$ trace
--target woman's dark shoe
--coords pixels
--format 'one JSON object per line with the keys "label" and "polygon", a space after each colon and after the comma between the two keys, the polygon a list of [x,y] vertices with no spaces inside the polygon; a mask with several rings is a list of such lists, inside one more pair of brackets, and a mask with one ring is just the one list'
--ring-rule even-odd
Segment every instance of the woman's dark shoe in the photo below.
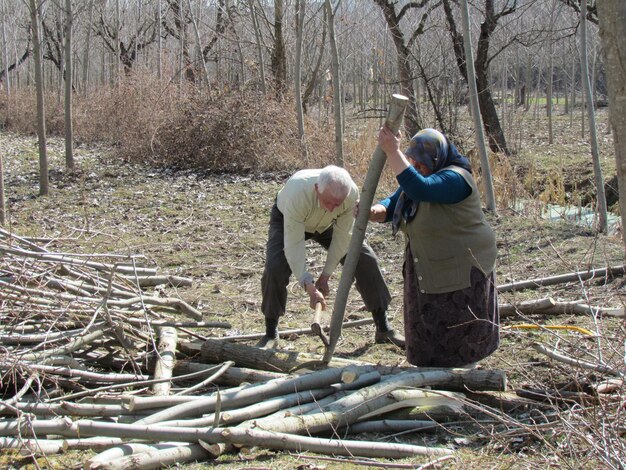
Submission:
{"label": "woman's dark shoe", "polygon": [[393,344],[402,349],[405,349],[405,337],[394,330],[389,330],[384,332],[376,331],[375,336],[375,342],[378,344],[389,343]]}

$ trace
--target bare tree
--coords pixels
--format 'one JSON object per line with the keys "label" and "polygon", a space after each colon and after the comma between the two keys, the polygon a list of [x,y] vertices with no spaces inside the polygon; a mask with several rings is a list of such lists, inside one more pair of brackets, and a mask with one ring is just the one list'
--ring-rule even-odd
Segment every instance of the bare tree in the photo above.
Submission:
{"label": "bare tree", "polygon": [[304,115],[302,102],[301,81],[302,57],[302,46],[304,31],[304,21],[306,2],[305,0],[296,0],[296,46],[294,68],[294,74],[296,115],[298,126],[298,130],[300,142],[301,155],[307,162],[307,151],[306,138],[304,124]]}
{"label": "bare tree", "polygon": [[607,233],[608,229],[608,220],[606,200],[602,170],[600,164],[595,117],[594,103],[588,69],[587,38],[587,27],[586,23],[587,5],[587,0],[582,0],[580,10],[581,19],[580,23],[581,41],[581,60],[582,80],[586,98],[586,104],[589,123],[591,143],[591,149],[594,172],[594,178],[596,186],[597,209],[599,218],[598,225],[599,232]]}
{"label": "bare tree", "polygon": [[286,61],[286,53],[283,32],[284,0],[274,0],[274,39],[271,60],[271,68],[273,73],[275,85],[275,92],[278,98],[282,98],[286,89],[287,70]]}
{"label": "bare tree", "polygon": [[40,188],[39,194],[43,196],[49,194],[49,181],[45,117],[44,86],[42,62],[42,53],[40,27],[40,20],[41,8],[46,0],[29,0],[28,6],[30,11],[32,36],[33,40],[33,49],[35,68],[35,80],[37,100],[37,127],[39,158],[39,166],[40,174],[39,176]]}
{"label": "bare tree", "polygon": [[470,93],[469,93],[472,110],[472,115],[480,158],[483,177],[483,181],[486,193],[486,208],[496,214],[496,204],[490,167],[489,160],[486,147],[477,88],[474,71],[474,64],[471,39],[471,31],[469,17],[469,9],[467,0],[461,0],[461,8],[463,25],[465,57],[467,61],[466,66]]}
{"label": "bare tree", "polygon": [[[263,49],[260,25],[259,22],[257,12],[256,0],[249,0],[249,8],[252,22],[255,36],[257,57],[258,63],[260,87],[264,97],[267,92],[266,86],[264,58],[263,53]],[[303,100],[305,104],[307,100]]]}
{"label": "bare tree", "polygon": [[144,18],[139,18],[135,30],[131,33],[125,36],[126,40],[123,40],[119,30],[124,26],[122,22],[122,12],[119,10],[119,22],[118,19],[118,12],[119,0],[116,0],[114,20],[111,24],[103,8],[100,10],[98,22],[94,26],[96,35],[102,38],[104,46],[116,57],[115,71],[116,75],[121,64],[125,74],[130,75],[139,53],[151,45],[156,42],[158,29],[155,18],[149,15]]}
{"label": "bare tree", "polygon": [[73,126],[72,97],[73,89],[72,85],[73,81],[73,66],[72,41],[73,21],[72,0],[65,0],[65,21],[66,25],[65,38],[65,67],[64,71],[65,85],[64,93],[65,107],[65,157],[66,167],[71,170],[74,169],[73,138]]}
{"label": "bare tree", "polygon": [[405,127],[409,135],[413,135],[423,127],[418,116],[417,100],[413,83],[415,75],[411,59],[411,48],[419,37],[424,31],[426,20],[433,9],[428,9],[423,13],[418,25],[407,40],[401,27],[401,22],[410,10],[424,8],[430,0],[422,0],[418,2],[411,2],[402,7],[400,11],[396,12],[396,2],[389,0],[375,0],[376,4],[380,7],[390,32],[395,47],[400,88],[400,92],[410,100],[405,113]]}
{"label": "bare tree", "polygon": [[[500,19],[515,12],[517,7],[516,0],[508,0],[502,3],[502,9],[496,13],[494,0],[484,0],[482,9],[484,17],[480,28],[475,65],[478,94],[482,116],[490,147],[494,151],[501,151],[508,155],[509,151],[496,109],[491,91],[491,86],[489,66],[493,56],[489,56],[490,48],[490,41]],[[443,0],[444,7],[458,67],[463,77],[468,81],[466,63],[464,53],[463,38],[457,29],[450,0]]]}
{"label": "bare tree", "polygon": [[94,0],[89,0],[88,7],[88,14],[86,30],[85,41],[85,45],[83,53],[82,76],[83,88],[83,92],[87,95],[88,89],[89,72],[90,58],[91,46],[93,15],[94,4]]}
{"label": "bare tree", "polygon": [[331,64],[333,92],[333,103],[335,130],[336,165],[340,166],[344,166],[343,129],[342,95],[343,95],[339,63],[339,54],[335,34],[335,21],[334,21],[336,10],[339,6],[342,0],[339,0],[334,8],[331,0],[325,0],[326,17],[328,24]]}
{"label": "bare tree", "polygon": [[3,159],[0,155],[0,225],[5,225],[6,221],[6,206],[5,197],[4,180],[4,176]]}
{"label": "bare tree", "polygon": [[626,3],[622,0],[604,0],[597,2],[600,32],[605,58],[605,66],[609,99],[610,120],[613,133],[619,193],[619,200],[625,260],[626,260],[626,108],[623,104],[626,100],[626,83],[623,79],[626,75],[626,50],[623,39],[626,35]]}

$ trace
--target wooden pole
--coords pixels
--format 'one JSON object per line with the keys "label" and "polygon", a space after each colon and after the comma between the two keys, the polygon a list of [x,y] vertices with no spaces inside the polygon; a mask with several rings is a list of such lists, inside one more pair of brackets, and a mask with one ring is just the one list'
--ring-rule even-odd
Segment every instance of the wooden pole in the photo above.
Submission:
{"label": "wooden pole", "polygon": [[[332,357],[341,332],[344,314],[349,292],[354,279],[354,275],[369,218],[370,210],[379,180],[387,157],[381,148],[377,146],[372,158],[360,196],[359,211],[355,223],[352,236],[341,275],[335,300],[330,325],[329,342],[324,355],[323,361],[328,364]],[[405,109],[408,103],[408,98],[402,95],[394,94],[391,100],[387,118],[385,123],[394,133],[398,132],[401,126]]]}

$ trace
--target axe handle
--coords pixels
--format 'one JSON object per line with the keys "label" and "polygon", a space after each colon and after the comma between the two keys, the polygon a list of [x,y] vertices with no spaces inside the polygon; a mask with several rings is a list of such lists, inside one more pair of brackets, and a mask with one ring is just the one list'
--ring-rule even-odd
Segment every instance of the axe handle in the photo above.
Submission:
{"label": "axe handle", "polygon": [[311,329],[313,333],[320,337],[325,346],[328,347],[329,341],[323,331],[322,322],[322,304],[318,302],[315,306],[315,311],[313,321],[311,325]]}

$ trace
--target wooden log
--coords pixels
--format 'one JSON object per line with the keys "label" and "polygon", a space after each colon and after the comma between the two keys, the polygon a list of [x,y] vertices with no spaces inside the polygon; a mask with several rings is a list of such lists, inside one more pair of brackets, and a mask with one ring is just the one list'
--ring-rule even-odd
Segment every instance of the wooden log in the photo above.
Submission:
{"label": "wooden log", "polygon": [[166,284],[173,287],[191,287],[193,282],[192,279],[178,276],[168,275],[155,275],[151,276],[122,276],[127,280],[141,287],[151,287]]}
{"label": "wooden log", "polygon": [[349,434],[372,433],[390,433],[417,432],[439,428],[439,424],[430,420],[395,420],[385,419],[383,420],[373,420],[354,423],[339,431],[341,433]]}
{"label": "wooden log", "polygon": [[500,316],[503,317],[515,316],[519,313],[530,314],[538,313],[550,307],[554,306],[555,300],[551,298],[541,298],[543,299],[529,300],[514,304],[502,304],[498,307]]}
{"label": "wooden log", "polygon": [[313,402],[318,404],[327,397],[332,396],[337,397],[338,392],[353,390],[376,383],[381,379],[380,375],[376,372],[370,372],[360,376],[359,380],[346,384],[334,384],[328,387],[297,392],[256,402],[250,405],[213,414],[205,415],[200,418],[189,420],[181,420],[161,422],[160,425],[169,426],[202,427],[215,424],[230,425],[274,413],[279,410]]}
{"label": "wooden log", "polygon": [[222,391],[207,397],[202,397],[192,402],[184,403],[156,413],[141,420],[136,424],[151,424],[191,416],[196,416],[200,413],[208,413],[214,411],[219,396],[223,409],[228,409],[248,405],[265,399],[298,391],[308,390],[312,388],[321,388],[340,381],[342,369],[327,369],[322,371],[296,376],[290,376],[273,380],[262,384],[258,384]]}
{"label": "wooden log", "polygon": [[[322,357],[317,355],[302,353],[295,351],[269,350],[265,350],[243,344],[239,344],[210,339],[201,344],[201,357],[204,362],[209,362],[213,363],[228,360],[234,360],[237,366],[276,372],[288,372],[301,367],[304,363],[315,361],[322,362]],[[353,364],[363,364],[356,361],[350,361],[338,359],[327,365],[331,367],[344,367]]]}
{"label": "wooden log", "polygon": [[156,448],[143,452],[124,457],[94,466],[86,467],[92,470],[145,470],[166,467],[173,465],[177,467],[185,462],[200,461],[208,459],[211,455],[204,447],[199,444],[184,445],[161,449]]}
{"label": "wooden log", "polygon": [[212,383],[227,371],[230,367],[234,365],[234,361],[227,361],[223,364],[217,366],[215,372],[211,375],[200,382],[193,385],[181,391],[176,393],[175,395],[181,395],[190,394],[197,391],[207,387]]}
{"label": "wooden log", "polygon": [[262,419],[252,422],[259,428],[274,431],[294,434],[323,432],[352,424],[364,416],[396,401],[391,397],[390,392],[401,388],[416,387],[422,387],[435,384],[442,385],[448,382],[457,376],[466,377],[479,372],[472,370],[435,370],[435,371],[409,372],[386,378],[379,383],[359,390],[325,407],[318,413],[301,416],[287,417],[280,420],[272,419],[273,420]]}
{"label": "wooden log", "polygon": [[[507,383],[506,373],[502,370],[496,369],[473,369],[471,374],[463,374],[467,369],[433,368],[405,367],[378,365],[373,365],[369,366],[360,366],[360,369],[366,371],[373,370],[379,372],[384,378],[388,376],[394,376],[405,373],[442,371],[447,372],[454,372],[444,384],[431,384],[432,389],[440,389],[463,392],[474,390],[475,391],[506,391]],[[350,367],[343,370],[349,371]]]}
{"label": "wooden log", "polygon": [[[354,276],[369,219],[370,210],[377,187],[386,159],[384,151],[377,145],[371,160],[360,195],[359,210],[353,227],[352,236],[349,244],[337,290],[330,323],[329,344],[326,349],[323,360],[328,364],[332,358],[337,343],[340,336],[346,306],[350,289],[354,281]],[[391,100],[385,124],[394,134],[398,132],[401,126],[405,109],[409,101],[407,97],[394,93]]]}
{"label": "wooden log", "polygon": [[[178,442],[154,444],[150,444],[134,442],[122,443],[113,447],[106,449],[85,461],[83,468],[88,469],[97,469],[106,468],[109,463],[125,457],[147,452],[155,452],[159,450],[175,448],[185,445]],[[108,439],[120,439],[118,438],[105,438]]]}
{"label": "wooden log", "polygon": [[583,301],[571,301],[567,302],[561,301],[557,301],[551,298],[544,298],[540,299],[523,301],[517,304],[503,304],[499,306],[500,317],[506,317],[515,316],[519,314],[588,314],[620,317],[624,317],[624,308],[620,307],[615,308],[590,306]]}
{"label": "wooden log", "polygon": [[[172,327],[157,327],[158,338],[157,359],[154,371],[154,379],[171,379],[176,360],[177,330]],[[171,385],[171,381],[162,381],[152,385],[152,391],[155,396],[169,395]]]}
{"label": "wooden log", "polygon": [[48,420],[32,420],[32,421],[20,419],[16,420],[0,420],[0,436],[25,436],[23,437],[40,436],[50,434],[54,434],[64,436],[76,437],[74,424],[70,418],[59,418]]}
{"label": "wooden log", "polygon": [[536,288],[546,286],[571,282],[579,282],[595,278],[602,278],[608,276],[623,275],[626,270],[626,265],[617,265],[611,267],[591,269],[564,274],[543,278],[539,278],[509,283],[497,286],[498,292],[505,292]]}
{"label": "wooden log", "polygon": [[372,442],[341,440],[303,436],[298,436],[277,432],[269,432],[258,429],[241,428],[237,427],[219,428],[201,428],[169,427],[154,425],[130,425],[82,420],[75,423],[77,432],[84,436],[106,436],[158,441],[196,442],[203,441],[210,444],[217,443],[228,443],[246,446],[258,446],[278,450],[288,450],[300,452],[309,451],[325,454],[344,455],[357,455],[367,457],[401,458],[419,455],[451,455],[453,451],[446,448],[425,447],[406,444],[390,444],[378,442]]}
{"label": "wooden log", "polygon": [[445,406],[453,410],[457,410],[457,414],[462,412],[464,408],[463,406],[465,395],[455,392],[416,390],[392,390],[387,396],[392,402],[377,409],[363,415],[359,419],[360,421],[367,420],[373,417],[388,413],[397,409],[405,408],[426,407],[440,407]]}
{"label": "wooden log", "polygon": [[[80,378],[85,383],[91,382],[94,383],[127,383],[136,380],[148,380],[148,376],[133,374],[127,374],[111,373],[105,374],[67,367],[63,367],[34,364],[26,364],[25,369],[35,372],[40,372],[47,375],[56,375],[74,378]],[[4,369],[7,365],[3,364],[0,369]],[[30,355],[25,357],[33,359]]]}
{"label": "wooden log", "polygon": [[[215,380],[215,384],[237,386],[246,383],[254,383],[263,382],[285,376],[285,373],[270,372],[247,368],[235,367],[231,366],[219,377]],[[179,360],[175,365],[174,371],[178,374],[186,374],[203,370],[212,369],[215,365],[194,362],[187,360]]]}
{"label": "wooden log", "polygon": [[91,438],[68,438],[63,440],[63,446],[64,450],[88,450],[97,451],[107,449],[117,445],[122,444],[122,440],[120,438],[104,437],[93,437]]}
{"label": "wooden log", "polygon": [[415,420],[419,421],[424,420],[429,420],[433,422],[445,422],[458,420],[461,414],[465,415],[466,413],[460,411],[458,407],[451,407],[447,405],[427,405],[425,406],[419,406],[412,408],[401,408],[382,415],[381,418],[393,420]]}
{"label": "wooden log", "polygon": [[36,456],[47,455],[51,455],[63,452],[63,440],[55,439],[43,439],[35,438],[25,439],[17,437],[0,437],[0,449],[17,449],[21,455],[32,455]]}
{"label": "wooden log", "polygon": [[28,413],[37,416],[71,416],[94,417],[120,417],[129,411],[120,405],[109,404],[76,403],[72,402],[50,403],[19,402],[14,404],[14,410],[6,409],[2,410],[2,414]]}

